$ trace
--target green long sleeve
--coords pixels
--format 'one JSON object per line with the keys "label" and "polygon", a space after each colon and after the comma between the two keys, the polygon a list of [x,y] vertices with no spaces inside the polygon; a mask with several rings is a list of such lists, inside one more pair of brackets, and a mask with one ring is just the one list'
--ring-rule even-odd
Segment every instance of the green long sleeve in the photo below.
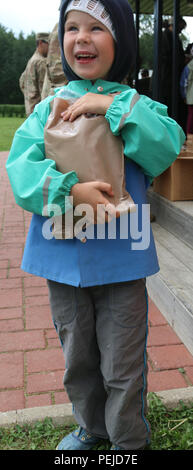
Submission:
{"label": "green long sleeve", "polygon": [[149,176],[150,180],[157,176],[167,169],[179,155],[182,145],[185,139],[184,133],[180,126],[172,119],[167,114],[167,110],[166,106],[143,95],[138,95],[135,90],[131,89],[116,95],[105,116],[109,123],[111,130],[114,135],[121,135],[124,143],[124,152],[125,156],[131,159],[140,166],[145,174]]}
{"label": "green long sleeve", "polygon": [[34,111],[16,132],[13,141],[6,165],[9,178],[15,198],[17,204],[26,210],[37,214],[42,215],[43,207],[48,204],[52,204],[59,205],[63,214],[65,211],[65,196],[69,195],[72,186],[78,182],[77,174],[73,171],[65,174],[63,174],[56,170],[56,165],[54,161],[45,157],[44,140],[44,126],[47,120],[49,113],[49,99],[37,105]]}

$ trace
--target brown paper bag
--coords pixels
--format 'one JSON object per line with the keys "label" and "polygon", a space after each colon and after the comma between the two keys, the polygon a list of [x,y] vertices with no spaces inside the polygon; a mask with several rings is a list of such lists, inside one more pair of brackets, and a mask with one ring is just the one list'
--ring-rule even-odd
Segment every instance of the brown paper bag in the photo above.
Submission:
{"label": "brown paper bag", "polygon": [[[58,171],[65,173],[72,171],[76,172],[80,183],[92,181],[101,181],[111,183],[114,194],[114,197],[110,197],[105,192],[105,196],[120,214],[126,212],[135,210],[135,205],[125,186],[124,160],[123,145],[121,137],[114,136],[111,131],[108,123],[104,116],[89,114],[82,115],[72,122],[68,121],[63,121],[60,114],[75,100],[56,97],[51,103],[52,110],[48,118],[44,131],[45,151],[46,157],[54,160]],[[65,225],[63,219],[63,231],[62,238],[66,238],[64,234],[64,229]],[[74,218],[74,224],[78,219]],[[57,234],[56,238],[60,238]]]}

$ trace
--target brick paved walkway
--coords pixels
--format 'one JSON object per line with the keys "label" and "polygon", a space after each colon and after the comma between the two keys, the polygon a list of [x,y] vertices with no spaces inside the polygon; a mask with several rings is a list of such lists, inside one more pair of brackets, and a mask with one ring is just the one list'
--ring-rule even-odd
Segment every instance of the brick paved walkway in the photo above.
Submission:
{"label": "brick paved walkway", "polygon": [[[0,159],[0,311],[0,411],[4,411],[69,402],[67,396],[63,389],[63,374],[65,365],[59,341],[51,320],[46,283],[44,279],[29,275],[20,270],[20,264],[26,236],[30,221],[31,215],[16,205],[9,183],[5,168],[7,152],[0,152]],[[149,374],[148,379],[149,391],[158,391],[176,388],[187,387],[193,385],[193,357],[178,338],[154,304],[150,300],[149,315],[149,328],[148,351]]]}

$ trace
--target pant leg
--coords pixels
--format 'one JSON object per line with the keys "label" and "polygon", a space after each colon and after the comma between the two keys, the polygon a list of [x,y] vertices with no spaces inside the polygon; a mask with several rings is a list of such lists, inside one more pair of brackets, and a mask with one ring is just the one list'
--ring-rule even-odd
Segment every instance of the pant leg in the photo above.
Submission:
{"label": "pant leg", "polygon": [[147,299],[144,279],[136,281],[128,282],[101,287],[95,293],[96,323],[97,336],[99,347],[101,354],[101,368],[107,393],[107,397],[105,409],[105,419],[107,431],[111,442],[126,449],[138,449],[146,444],[149,440],[150,428],[146,418],[147,374],[146,351],[147,327]]}
{"label": "pant leg", "polygon": [[101,437],[108,438],[104,419],[105,413],[106,392],[104,388],[103,379],[100,369],[100,354],[96,339],[95,314],[92,299],[89,288],[83,288],[75,287],[51,281],[48,281],[49,292],[53,321],[63,349],[65,360],[64,385],[70,400],[73,404],[75,418],[78,424],[92,433]]}

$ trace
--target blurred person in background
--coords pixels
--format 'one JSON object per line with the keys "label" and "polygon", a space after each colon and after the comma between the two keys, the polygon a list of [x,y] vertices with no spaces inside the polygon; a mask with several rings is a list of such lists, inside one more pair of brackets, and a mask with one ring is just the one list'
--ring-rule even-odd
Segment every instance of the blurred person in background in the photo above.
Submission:
{"label": "blurred person in background", "polygon": [[46,63],[46,71],[42,91],[41,98],[43,99],[50,95],[54,94],[54,89],[62,86],[68,83],[67,79],[65,77],[62,65],[61,55],[58,37],[58,22],[54,27],[50,35],[49,40],[49,48]]}
{"label": "blurred person in background", "polygon": [[147,69],[142,69],[141,73],[141,77],[138,81],[137,87],[137,91],[141,94],[143,94],[150,97],[151,99],[151,78],[149,74],[149,70]]}
{"label": "blurred person in background", "polygon": [[190,47],[188,51],[187,63],[182,72],[181,77],[180,84],[182,97],[187,105],[188,112],[187,121],[187,134],[193,134],[193,44],[190,44]]}
{"label": "blurred person in background", "polygon": [[[161,92],[160,101],[168,107],[168,115],[172,118],[172,87],[173,89],[172,80],[173,54],[173,18],[168,18],[170,19],[164,21],[163,25],[165,29],[162,36],[162,55],[161,78]],[[182,17],[179,17],[178,22],[178,37],[177,41],[178,57],[178,69],[177,78],[179,86],[178,91],[178,118],[176,119],[178,123],[182,128],[186,135],[187,108],[185,103],[181,96],[180,89],[180,77],[183,69],[185,65],[185,52],[183,48],[182,42],[179,35],[182,31],[187,25],[185,21]]]}
{"label": "blurred person in background", "polygon": [[24,71],[20,77],[19,82],[20,88],[24,95],[25,107],[26,115],[29,116],[33,112],[35,105],[41,101],[41,96],[46,69],[46,58],[48,53],[49,43],[49,33],[38,33],[36,36],[36,43],[37,47],[32,57],[30,58]]}

